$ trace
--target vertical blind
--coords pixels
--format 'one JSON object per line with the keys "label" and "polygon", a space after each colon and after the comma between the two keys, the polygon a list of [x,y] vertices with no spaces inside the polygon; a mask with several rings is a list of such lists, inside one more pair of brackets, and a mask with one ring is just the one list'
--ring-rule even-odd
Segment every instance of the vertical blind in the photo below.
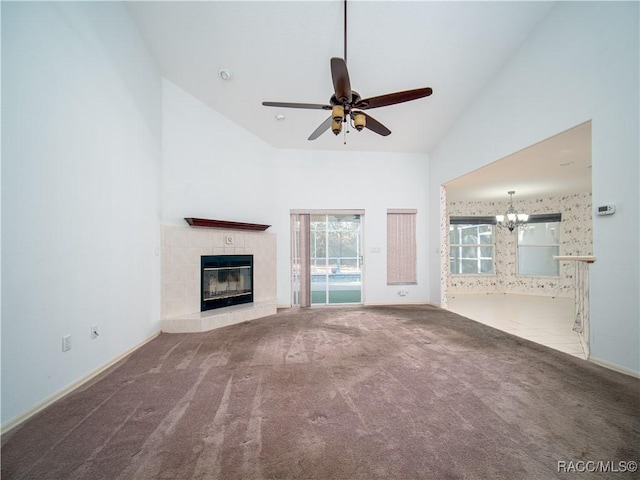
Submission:
{"label": "vertical blind", "polygon": [[300,264],[300,307],[309,307],[311,304],[311,287],[310,264],[310,214],[300,214],[298,216],[300,224],[299,250]]}
{"label": "vertical blind", "polygon": [[417,283],[417,274],[416,269],[417,258],[416,245],[416,216],[417,210],[413,209],[387,209],[387,284],[413,284]]}

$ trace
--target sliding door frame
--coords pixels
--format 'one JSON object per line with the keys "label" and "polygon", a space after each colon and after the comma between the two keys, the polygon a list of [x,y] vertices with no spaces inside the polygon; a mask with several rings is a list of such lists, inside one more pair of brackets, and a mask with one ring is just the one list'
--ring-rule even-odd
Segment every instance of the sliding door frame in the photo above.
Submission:
{"label": "sliding door frame", "polygon": [[[337,216],[344,215],[358,215],[360,222],[360,251],[361,255],[360,267],[361,271],[360,280],[360,304],[364,304],[364,272],[365,268],[364,247],[364,217],[365,211],[361,209],[290,209],[291,227],[291,299],[293,307],[312,307],[311,296],[311,276],[310,221],[311,215],[333,215]],[[324,306],[328,303],[316,304],[316,306]]]}

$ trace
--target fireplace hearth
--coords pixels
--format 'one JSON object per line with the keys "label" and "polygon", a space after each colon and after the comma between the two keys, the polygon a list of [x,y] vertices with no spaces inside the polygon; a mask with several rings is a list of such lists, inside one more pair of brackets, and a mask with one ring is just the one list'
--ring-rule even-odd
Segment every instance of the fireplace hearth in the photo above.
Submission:
{"label": "fireplace hearth", "polygon": [[253,255],[217,255],[215,256],[201,256],[201,311],[205,311],[228,306],[253,302]]}

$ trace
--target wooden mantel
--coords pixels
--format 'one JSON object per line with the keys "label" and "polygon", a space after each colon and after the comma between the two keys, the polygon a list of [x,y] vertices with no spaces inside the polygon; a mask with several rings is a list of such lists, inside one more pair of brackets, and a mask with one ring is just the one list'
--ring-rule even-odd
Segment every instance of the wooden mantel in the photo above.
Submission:
{"label": "wooden mantel", "polygon": [[206,219],[194,218],[185,218],[187,223],[192,226],[215,228],[261,231],[264,231],[272,225],[269,225],[228,221],[220,220]]}

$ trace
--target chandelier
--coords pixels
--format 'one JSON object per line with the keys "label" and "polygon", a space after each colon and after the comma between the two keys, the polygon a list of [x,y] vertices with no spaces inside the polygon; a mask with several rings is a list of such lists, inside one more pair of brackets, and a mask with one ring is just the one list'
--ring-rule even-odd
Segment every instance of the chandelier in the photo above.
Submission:
{"label": "chandelier", "polygon": [[509,231],[513,231],[515,228],[524,226],[529,218],[529,214],[522,214],[517,212],[513,205],[512,197],[515,191],[509,191],[508,193],[510,196],[509,207],[504,215],[496,215],[497,226],[501,228],[508,228]]}

